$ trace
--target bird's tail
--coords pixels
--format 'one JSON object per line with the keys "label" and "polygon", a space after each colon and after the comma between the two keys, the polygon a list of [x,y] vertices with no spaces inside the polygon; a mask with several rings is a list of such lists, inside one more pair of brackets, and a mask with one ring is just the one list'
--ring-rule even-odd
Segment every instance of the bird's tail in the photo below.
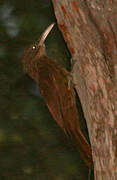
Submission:
{"label": "bird's tail", "polygon": [[79,127],[76,131],[75,133],[74,131],[74,136],[76,140],[78,145],[78,149],[82,158],[90,169],[93,168],[92,152],[91,147],[90,145],[81,131]]}

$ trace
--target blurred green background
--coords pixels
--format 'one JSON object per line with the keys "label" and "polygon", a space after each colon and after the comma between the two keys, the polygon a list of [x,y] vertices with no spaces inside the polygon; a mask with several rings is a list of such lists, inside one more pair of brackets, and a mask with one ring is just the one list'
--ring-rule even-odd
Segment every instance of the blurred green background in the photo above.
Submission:
{"label": "blurred green background", "polygon": [[[56,20],[51,0],[22,0],[18,1],[14,0],[1,0],[0,3],[0,180],[77,180],[83,180],[88,179],[88,170],[80,156],[74,144],[73,140],[68,138],[52,118],[42,98],[36,96],[36,92],[34,88],[35,84],[27,77],[23,78],[23,74],[21,60],[23,55],[24,49],[30,45],[38,39],[47,26]],[[46,41],[46,47],[48,55],[56,60],[68,69],[70,69],[70,62],[69,64],[70,55],[62,36],[56,24]]]}

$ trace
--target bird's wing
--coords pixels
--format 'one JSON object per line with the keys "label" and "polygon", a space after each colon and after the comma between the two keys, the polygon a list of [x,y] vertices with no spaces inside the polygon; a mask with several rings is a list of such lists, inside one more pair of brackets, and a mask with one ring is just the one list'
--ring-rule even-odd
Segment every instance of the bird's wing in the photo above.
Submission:
{"label": "bird's wing", "polygon": [[[52,63],[50,59],[49,66],[46,61],[46,67],[38,67],[40,68],[39,71],[39,88],[41,95],[44,99],[55,120],[56,120],[63,129],[68,126],[66,124],[69,119],[69,123],[70,123],[74,112],[75,115],[77,112],[76,107],[75,109],[74,106],[76,106],[74,90],[71,87],[69,91],[68,88],[68,79],[69,74],[65,69],[56,67],[57,66],[56,63],[53,62]],[[77,124],[78,122],[78,117],[77,119]],[[71,127],[72,129],[72,125],[71,123]],[[69,131],[69,130],[70,129],[66,130]],[[75,111],[76,109],[76,112],[73,111]],[[70,126],[70,124],[68,125]]]}
{"label": "bird's wing", "polygon": [[38,78],[40,94],[44,99],[47,105],[49,110],[53,117],[63,130],[68,133],[74,135],[79,145],[80,152],[82,156],[82,157],[88,165],[92,164],[92,160],[91,149],[89,144],[84,136],[80,130],[79,121],[76,103],[75,94],[75,93],[71,83],[70,88],[68,88],[68,84],[69,72],[67,72],[65,68],[57,66],[57,64],[51,60],[50,59],[47,63],[46,61],[46,67],[43,67],[43,63],[39,65],[39,74]]}

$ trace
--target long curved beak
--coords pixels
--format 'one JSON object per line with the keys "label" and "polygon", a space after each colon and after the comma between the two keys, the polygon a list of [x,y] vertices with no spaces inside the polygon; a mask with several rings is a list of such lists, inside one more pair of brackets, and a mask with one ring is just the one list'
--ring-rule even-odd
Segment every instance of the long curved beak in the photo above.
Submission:
{"label": "long curved beak", "polygon": [[41,46],[44,42],[46,39],[46,38],[52,29],[55,24],[56,23],[53,23],[50,25],[49,26],[43,33],[38,41],[40,43],[37,45]]}

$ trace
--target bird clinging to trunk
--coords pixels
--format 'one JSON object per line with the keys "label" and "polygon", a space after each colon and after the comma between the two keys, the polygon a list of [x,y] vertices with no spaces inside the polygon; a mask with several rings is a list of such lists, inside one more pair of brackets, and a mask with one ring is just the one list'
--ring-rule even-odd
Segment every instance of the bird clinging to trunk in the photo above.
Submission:
{"label": "bird clinging to trunk", "polygon": [[91,147],[90,146],[80,129],[78,112],[77,109],[75,95],[74,89],[72,85],[72,83],[70,83],[70,87],[68,89],[68,83],[70,75],[70,73],[63,67],[59,65],[53,60],[47,56],[44,43],[46,38],[53,27],[55,23],[52,23],[45,31],[37,42],[25,51],[23,59],[23,66],[24,72],[28,74],[37,84],[41,95],[45,101],[46,104],[53,118],[65,132],[73,136],[76,140],[81,157],[82,157],[89,168],[91,168],[93,164],[92,159]]}

